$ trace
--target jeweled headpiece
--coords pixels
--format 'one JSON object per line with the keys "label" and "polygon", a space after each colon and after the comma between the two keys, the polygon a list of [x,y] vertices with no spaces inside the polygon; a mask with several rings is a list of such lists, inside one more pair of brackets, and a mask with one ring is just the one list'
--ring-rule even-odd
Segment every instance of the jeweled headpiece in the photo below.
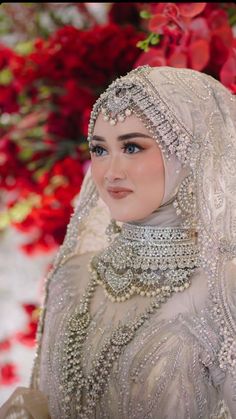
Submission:
{"label": "jeweled headpiece", "polygon": [[192,142],[192,135],[175,117],[161,96],[156,86],[153,84],[148,75],[152,68],[148,66],[143,66],[135,69],[126,75],[115,80],[99,98],[94,105],[91,115],[88,132],[88,141],[91,141],[95,122],[100,112],[103,114],[103,119],[113,125],[119,122],[123,122],[125,118],[133,113],[141,120],[152,136],[157,142],[167,159],[172,154],[176,154],[182,163],[185,163],[188,155],[189,148]]}

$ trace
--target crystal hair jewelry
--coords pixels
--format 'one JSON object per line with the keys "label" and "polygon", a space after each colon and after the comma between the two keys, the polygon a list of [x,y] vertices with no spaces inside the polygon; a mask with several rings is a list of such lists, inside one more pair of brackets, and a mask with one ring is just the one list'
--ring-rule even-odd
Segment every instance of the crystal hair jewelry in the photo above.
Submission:
{"label": "crystal hair jewelry", "polygon": [[97,272],[97,282],[104,287],[105,293],[111,301],[116,302],[124,301],[130,298],[134,294],[150,297],[161,293],[163,289],[173,290],[177,292],[182,291],[190,285],[189,278],[197,266],[197,256],[198,250],[194,231],[178,228],[168,228],[162,229],[149,226],[140,226],[129,224],[123,224],[121,233],[109,247],[93,258],[91,265],[93,269]]}
{"label": "crystal hair jewelry", "polygon": [[87,140],[91,142],[95,123],[99,113],[101,112],[104,120],[114,125],[118,122],[123,122],[125,118],[133,113],[138,117],[149,131],[154,139],[158,144],[167,159],[170,155],[175,153],[182,163],[186,163],[189,155],[189,151],[192,141],[192,134],[177,119],[163,99],[156,87],[152,82],[148,75],[152,68],[147,65],[133,70],[125,76],[119,78],[113,82],[94,104],[91,114]]}

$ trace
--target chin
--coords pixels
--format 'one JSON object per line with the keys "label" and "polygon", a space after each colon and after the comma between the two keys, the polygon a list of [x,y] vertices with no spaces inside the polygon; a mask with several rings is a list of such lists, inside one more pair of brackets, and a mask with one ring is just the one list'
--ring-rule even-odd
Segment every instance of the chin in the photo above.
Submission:
{"label": "chin", "polygon": [[144,217],[139,214],[130,213],[124,213],[126,214],[116,211],[111,211],[110,209],[111,218],[115,220],[116,221],[124,223],[134,222],[139,220],[145,218],[145,215]]}
{"label": "chin", "polygon": [[115,220],[115,221],[122,222],[126,223],[130,221],[133,221],[134,216],[133,218],[131,215],[132,214],[128,214],[126,213],[127,214],[122,213],[119,211],[112,211],[111,207],[110,209],[110,212],[111,218]]}
{"label": "chin", "polygon": [[136,211],[138,210],[136,209],[141,207],[141,203],[139,202],[134,203],[136,204],[131,205],[128,203],[125,204],[124,201],[120,207],[119,208],[120,201],[117,206],[112,203],[107,201],[106,204],[108,206],[111,218],[119,222],[126,223],[133,222],[145,219],[149,214],[150,216],[150,212],[144,211]]}

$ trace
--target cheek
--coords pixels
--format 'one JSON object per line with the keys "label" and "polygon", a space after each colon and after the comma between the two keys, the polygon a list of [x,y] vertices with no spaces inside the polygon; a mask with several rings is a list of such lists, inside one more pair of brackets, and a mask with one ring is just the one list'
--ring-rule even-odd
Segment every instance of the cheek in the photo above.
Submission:
{"label": "cheek", "polygon": [[97,163],[97,161],[92,159],[91,162],[91,174],[95,184],[99,187],[101,185],[104,174],[104,172],[103,165]]}
{"label": "cheek", "polygon": [[164,168],[163,164],[162,159],[158,159],[155,157],[148,157],[147,161],[143,159],[135,166],[133,174],[134,175],[133,179],[136,183],[137,189],[141,189],[145,191],[145,195],[153,196],[153,191],[155,190],[160,192],[164,194],[164,183],[165,185],[164,176]]}

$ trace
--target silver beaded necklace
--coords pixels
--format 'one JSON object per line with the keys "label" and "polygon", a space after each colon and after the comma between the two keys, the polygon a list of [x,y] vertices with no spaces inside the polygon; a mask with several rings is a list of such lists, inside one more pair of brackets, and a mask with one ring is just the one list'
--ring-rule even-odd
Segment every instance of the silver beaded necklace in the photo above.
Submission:
{"label": "silver beaded necklace", "polygon": [[98,277],[97,282],[104,287],[105,293],[111,301],[116,302],[124,301],[129,298],[134,294],[150,297],[161,293],[163,287],[177,291],[182,291],[189,286],[188,279],[195,268],[198,250],[196,243],[195,231],[181,228],[160,228],[149,226],[141,226],[129,224],[123,224],[121,233],[113,243],[96,257],[92,260],[92,266],[96,270]]}
{"label": "silver beaded necklace", "polygon": [[[61,375],[62,405],[65,418],[72,417],[87,419],[91,416],[99,399],[108,383],[108,378],[114,362],[120,355],[124,347],[133,339],[140,328],[174,292],[183,291],[189,287],[191,274],[197,266],[197,260],[198,250],[195,236],[192,230],[177,228],[166,228],[162,229],[148,226],[138,226],[124,223],[121,233],[107,249],[91,259],[90,266],[90,281],[81,300],[80,305],[69,319],[66,333]],[[81,363],[83,348],[91,318],[90,313],[90,304],[96,288],[100,284],[104,287],[107,295],[112,301],[121,302],[131,297],[134,293],[153,298],[149,306],[144,313],[136,316],[134,320],[116,327],[110,337],[106,339],[89,375],[85,378]]]}

